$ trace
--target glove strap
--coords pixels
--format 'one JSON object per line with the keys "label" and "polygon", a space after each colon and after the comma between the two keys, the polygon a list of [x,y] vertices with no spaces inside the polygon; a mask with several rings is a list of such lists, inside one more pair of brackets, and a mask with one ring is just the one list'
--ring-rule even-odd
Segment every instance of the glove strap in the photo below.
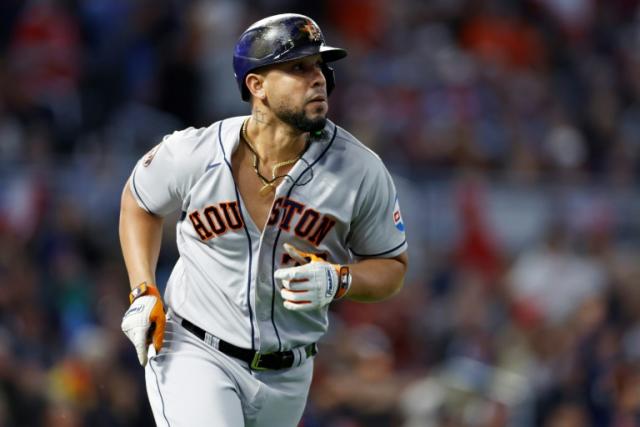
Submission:
{"label": "glove strap", "polygon": [[351,285],[352,277],[348,266],[342,265],[344,266],[336,266],[338,271],[338,288],[334,297],[334,301],[340,299],[346,295]]}
{"label": "glove strap", "polygon": [[136,287],[132,289],[129,295],[130,304],[134,302],[138,298],[145,295],[149,295],[156,296],[161,298],[160,294],[157,288],[153,285],[147,284],[147,282],[143,282]]}

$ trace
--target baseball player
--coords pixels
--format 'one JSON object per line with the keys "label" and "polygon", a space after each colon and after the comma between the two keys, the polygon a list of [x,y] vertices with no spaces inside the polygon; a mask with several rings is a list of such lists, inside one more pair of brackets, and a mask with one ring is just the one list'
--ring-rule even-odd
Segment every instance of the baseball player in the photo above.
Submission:
{"label": "baseball player", "polygon": [[[339,298],[370,302],[385,299],[401,289],[407,264],[405,232],[394,185],[380,158],[340,127],[327,119],[328,97],[334,86],[334,74],[328,63],[346,57],[345,50],[326,46],[320,28],[307,16],[284,13],[257,21],[241,35],[234,52],[234,68],[242,99],[251,103],[251,115],[223,120],[201,129],[189,128],[167,136],[137,163],[123,191],[119,232],[131,288],[130,307],[124,315],[121,328],[134,345],[140,362],[145,368],[147,392],[157,425],[176,427],[296,426],[302,416],[311,380],[316,344],[328,328],[328,305]],[[163,300],[154,282],[164,216],[176,210],[181,212],[176,226],[179,258],[168,281]]]}

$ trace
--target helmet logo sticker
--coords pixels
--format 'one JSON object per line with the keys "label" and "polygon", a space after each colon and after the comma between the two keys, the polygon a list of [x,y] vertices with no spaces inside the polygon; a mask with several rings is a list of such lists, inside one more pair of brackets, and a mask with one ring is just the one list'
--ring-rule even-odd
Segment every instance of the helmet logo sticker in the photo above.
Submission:
{"label": "helmet logo sticker", "polygon": [[322,42],[322,35],[318,27],[311,21],[307,20],[304,25],[298,27],[301,32],[306,34],[309,40],[313,42]]}

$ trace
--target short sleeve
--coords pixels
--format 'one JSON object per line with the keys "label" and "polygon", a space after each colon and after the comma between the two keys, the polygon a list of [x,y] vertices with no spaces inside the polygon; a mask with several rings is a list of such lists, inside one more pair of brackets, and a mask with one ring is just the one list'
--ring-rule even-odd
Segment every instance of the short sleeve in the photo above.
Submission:
{"label": "short sleeve", "polygon": [[352,222],[349,243],[350,249],[355,256],[360,258],[375,257],[381,257],[390,258],[398,255],[407,250],[405,230],[395,186],[391,177],[385,167],[379,162],[379,167],[372,170],[364,179],[356,205],[356,211]]}
{"label": "short sleeve", "polygon": [[134,169],[129,180],[131,190],[140,207],[153,214],[160,216],[165,216],[180,208],[194,181],[194,176],[202,173],[202,156],[193,155],[199,144],[199,139],[190,135],[189,130],[172,133],[166,137],[139,160]]}

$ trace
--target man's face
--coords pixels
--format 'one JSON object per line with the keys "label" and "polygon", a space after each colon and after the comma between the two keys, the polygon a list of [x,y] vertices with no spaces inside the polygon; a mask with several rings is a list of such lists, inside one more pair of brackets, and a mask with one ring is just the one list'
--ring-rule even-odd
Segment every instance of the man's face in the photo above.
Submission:
{"label": "man's face", "polygon": [[325,126],[328,109],[328,100],[326,86],[326,80],[321,69],[322,61],[321,56],[319,54],[271,66],[264,72],[264,83],[267,99],[267,104],[279,119],[299,130],[305,132],[321,130]]}

